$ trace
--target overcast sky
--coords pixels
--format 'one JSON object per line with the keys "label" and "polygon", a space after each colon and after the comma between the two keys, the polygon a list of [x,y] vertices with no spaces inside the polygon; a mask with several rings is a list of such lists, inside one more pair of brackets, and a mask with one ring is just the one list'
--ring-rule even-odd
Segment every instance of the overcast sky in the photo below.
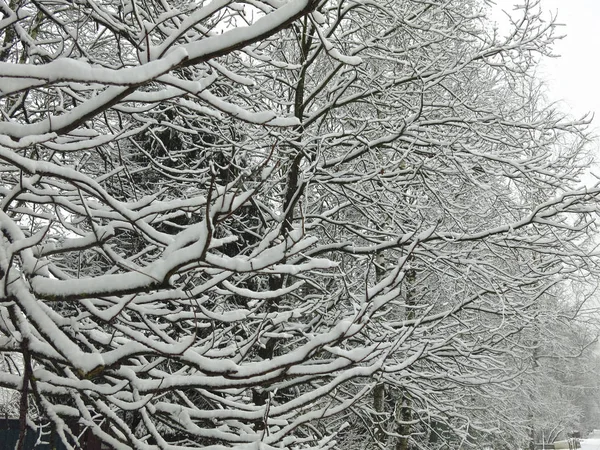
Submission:
{"label": "overcast sky", "polygon": [[[548,84],[549,90],[548,94],[551,100],[563,102],[562,107],[567,111],[578,117],[588,112],[595,113],[595,117],[592,125],[596,135],[600,135],[600,0],[541,0],[541,8],[546,11],[545,17],[550,18],[551,13],[557,15],[557,23],[564,24],[558,29],[560,35],[566,36],[556,44],[554,53],[559,54],[560,58],[548,59],[542,64],[539,74]],[[516,0],[496,0],[497,7],[510,11]],[[600,139],[593,145],[600,161]],[[595,168],[594,173],[598,174],[599,170]]]}
{"label": "overcast sky", "polygon": [[[549,82],[550,94],[556,100],[564,100],[569,108],[576,114],[582,114],[589,111],[598,111],[598,116],[595,120],[595,127],[600,128],[600,0],[541,0],[541,6],[546,12],[545,17],[550,18],[550,14],[557,14],[557,22],[563,25],[558,29],[559,34],[566,36],[555,45],[555,52],[561,57],[546,60],[539,73]],[[515,0],[496,0],[497,7],[511,11]]]}
{"label": "overcast sky", "polygon": [[550,85],[550,94],[557,99],[564,99],[575,114],[582,114],[589,111],[597,111],[594,123],[595,128],[600,128],[600,0],[542,0],[542,7],[558,14],[558,22],[564,24],[560,29],[562,34],[567,35],[556,46],[556,51],[561,57],[547,61],[543,68],[543,75],[548,81]]}

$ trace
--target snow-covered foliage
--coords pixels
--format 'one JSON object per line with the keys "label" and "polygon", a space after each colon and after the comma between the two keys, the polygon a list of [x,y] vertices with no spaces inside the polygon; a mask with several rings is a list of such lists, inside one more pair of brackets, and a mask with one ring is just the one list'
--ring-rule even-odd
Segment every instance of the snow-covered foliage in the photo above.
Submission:
{"label": "snow-covered foliage", "polygon": [[22,371],[0,368],[0,387],[21,392],[21,410],[34,401],[41,420],[50,421],[66,442],[71,442],[73,417],[115,449],[343,448],[396,441],[399,450],[417,441],[425,447],[472,444],[474,438],[499,431],[502,413],[484,406],[519,386],[518,375],[528,370],[535,343],[530,333],[547,314],[546,301],[563,282],[573,283],[595,274],[595,260],[586,247],[600,188],[576,188],[584,161],[585,122],[570,122],[544,103],[532,71],[539,56],[550,51],[554,25],[541,19],[532,3],[518,10],[511,34],[499,37],[485,20],[485,5],[478,1],[355,0],[213,1],[146,0],[0,1],[0,110],[0,349],[7,355],[21,355]]}

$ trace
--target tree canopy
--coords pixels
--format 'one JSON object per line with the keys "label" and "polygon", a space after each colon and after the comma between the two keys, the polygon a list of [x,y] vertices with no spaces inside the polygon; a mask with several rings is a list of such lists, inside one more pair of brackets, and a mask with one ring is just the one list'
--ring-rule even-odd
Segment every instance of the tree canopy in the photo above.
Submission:
{"label": "tree canopy", "polygon": [[[554,21],[546,21],[537,2],[527,1],[515,12],[508,33],[494,27],[485,1],[252,0],[244,1],[131,0],[115,1],[0,0],[0,233],[0,317],[0,387],[19,394],[22,423],[48,424],[74,449],[80,424],[115,449],[331,448],[340,445],[430,449],[477,445],[483,439],[524,441],[540,426],[538,387],[566,383],[563,371],[539,381],[541,360],[587,354],[595,333],[573,321],[594,286],[598,263],[593,241],[600,187],[581,187],[579,179],[588,164],[586,120],[572,120],[546,101],[534,68],[556,40]],[[514,405],[517,397],[531,400],[523,407]]]}

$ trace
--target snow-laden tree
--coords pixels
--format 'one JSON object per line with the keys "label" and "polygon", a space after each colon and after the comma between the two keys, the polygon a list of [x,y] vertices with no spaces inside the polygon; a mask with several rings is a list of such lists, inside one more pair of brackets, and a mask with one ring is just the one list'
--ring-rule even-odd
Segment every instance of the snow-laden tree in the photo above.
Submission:
{"label": "snow-laden tree", "polygon": [[600,189],[575,188],[583,162],[584,123],[570,122],[543,102],[532,74],[536,60],[553,42],[553,24],[542,20],[534,4],[524,4],[508,36],[497,35],[485,20],[485,5],[478,1],[305,1],[119,2],[26,0],[0,4],[4,15],[0,23],[0,174],[0,310],[1,350],[8,356],[20,354],[18,371],[1,368],[0,386],[20,393],[21,411],[36,403],[39,422],[49,421],[66,443],[76,441],[74,419],[115,448],[324,448],[359,437],[405,450],[416,440],[434,449],[441,439],[468,445],[474,435],[497,431],[501,414],[479,414],[481,398],[501,396],[501,387],[512,388],[526,350],[513,344],[544,314],[541,299],[557,286],[595,273],[595,260],[583,244],[591,226]]}
{"label": "snow-laden tree", "polygon": [[[598,411],[598,386],[596,374],[598,370],[598,360],[597,351],[598,329],[596,325],[586,324],[573,315],[574,307],[568,308],[563,300],[570,294],[563,291],[553,298],[545,300],[544,305],[547,310],[539,317],[535,327],[523,334],[515,344],[529,354],[530,363],[525,374],[519,378],[519,389],[515,390],[515,396],[507,403],[513,417],[512,423],[527,427],[528,432],[527,441],[521,439],[521,447],[530,447],[535,442],[550,442],[567,439],[571,432],[591,430],[599,418]],[[518,441],[514,434],[512,442]]]}
{"label": "snow-laden tree", "polygon": [[[501,39],[485,26],[483,6],[475,2],[423,5],[417,2],[391,2],[384,5],[355,5],[323,11],[328,19],[325,32],[309,20],[287,32],[284,40],[273,44],[286,59],[302,66],[287,72],[285,83],[273,76],[263,84],[291,104],[303,125],[292,144],[300,149],[281,163],[301,172],[303,184],[297,184],[297,210],[308,228],[319,229],[349,280],[343,286],[343,300],[354,299],[357,304],[347,307],[362,311],[366,285],[376,285],[408,261],[406,275],[394,298],[372,318],[363,334],[364,342],[388,342],[391,336],[401,336],[401,342],[386,359],[401,364],[409,355],[419,354],[419,360],[402,370],[389,369],[373,376],[373,416],[396,423],[372,426],[367,413],[362,417],[364,436],[391,442],[375,429],[385,427],[401,450],[410,446],[409,433],[420,439],[436,433],[435,424],[448,421],[461,444],[474,432],[494,431],[499,416],[478,420],[472,398],[504,395],[490,384],[505,382],[507,389],[520,366],[508,362],[530,356],[514,346],[513,336],[534,325],[544,313],[543,297],[565,279],[585,277],[591,269],[582,245],[588,224],[583,214],[568,218],[546,202],[554,197],[563,198],[581,166],[581,124],[571,123],[552,108],[546,106],[532,73],[538,54],[547,52],[552,42],[552,25],[540,21],[534,4],[525,5],[512,33]],[[340,56],[321,43],[324,36],[347,56]],[[554,219],[535,216],[550,206]],[[347,441],[357,440],[355,426]]]}

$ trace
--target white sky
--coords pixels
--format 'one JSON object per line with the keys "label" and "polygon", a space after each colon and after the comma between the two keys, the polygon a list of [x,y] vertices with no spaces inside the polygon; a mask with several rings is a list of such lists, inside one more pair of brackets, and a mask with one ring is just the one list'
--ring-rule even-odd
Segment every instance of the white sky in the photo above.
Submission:
{"label": "white sky", "polygon": [[550,95],[556,99],[564,99],[566,105],[574,114],[579,115],[589,112],[596,112],[594,123],[595,128],[600,129],[600,0],[542,0],[541,7],[558,15],[557,22],[565,25],[560,28],[560,34],[567,35],[555,46],[555,53],[560,54],[560,58],[551,59],[546,62],[542,70],[542,74],[548,81],[550,88]]}
{"label": "white sky", "polygon": [[[595,135],[600,136],[600,0],[540,0],[540,6],[545,13],[544,17],[549,19],[551,15],[557,15],[557,23],[562,24],[557,34],[566,36],[555,45],[554,53],[561,56],[557,58],[546,59],[540,68],[539,75],[547,82],[549,99],[553,101],[561,101],[562,108],[576,117],[580,117],[589,112],[596,114],[591,127]],[[510,11],[517,0],[496,0],[497,8]],[[597,139],[593,146],[600,162],[600,139]],[[595,168],[594,173],[598,174],[599,170]]]}
{"label": "white sky", "polygon": [[[554,53],[561,56],[557,58],[547,58],[541,68],[540,74],[548,83],[551,96],[553,100],[563,100],[567,109],[575,115],[582,115],[588,112],[598,111],[593,126],[600,128],[600,0],[540,0],[541,9],[545,12],[544,17],[549,19],[551,15],[557,15],[557,23],[561,24],[557,31],[559,35],[566,36],[555,45]],[[495,16],[496,20],[501,21],[503,16],[497,10],[502,9],[511,12],[516,0],[496,0]]]}

